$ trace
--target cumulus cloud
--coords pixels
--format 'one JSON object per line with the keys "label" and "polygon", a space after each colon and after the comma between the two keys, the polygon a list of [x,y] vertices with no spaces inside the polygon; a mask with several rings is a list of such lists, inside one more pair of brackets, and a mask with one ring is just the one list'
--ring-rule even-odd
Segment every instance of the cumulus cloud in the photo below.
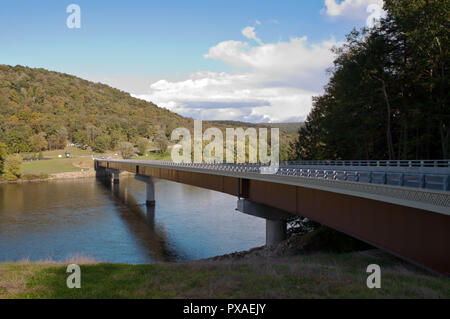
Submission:
{"label": "cumulus cloud", "polygon": [[339,2],[336,0],[325,0],[325,7],[322,11],[322,14],[335,17],[338,16],[343,16],[347,18],[358,19],[365,19],[367,24],[370,26],[373,25],[374,21],[378,20],[382,17],[387,13],[382,9],[383,5],[383,0],[346,0]]}
{"label": "cumulus cloud", "polygon": [[[151,85],[148,94],[135,96],[155,103],[183,115],[201,119],[225,119],[261,122],[299,121],[305,118],[312,106],[312,96],[319,94],[327,80],[325,70],[332,64],[333,58],[331,47],[338,44],[334,39],[319,43],[310,43],[306,37],[292,38],[287,42],[265,43],[257,41],[258,45],[252,46],[246,42],[231,40],[222,42],[211,48],[204,58],[221,61],[235,68],[236,72],[211,72],[207,71],[197,72],[182,81],[159,80]],[[248,39],[257,40],[255,29],[247,27],[242,32]]]}

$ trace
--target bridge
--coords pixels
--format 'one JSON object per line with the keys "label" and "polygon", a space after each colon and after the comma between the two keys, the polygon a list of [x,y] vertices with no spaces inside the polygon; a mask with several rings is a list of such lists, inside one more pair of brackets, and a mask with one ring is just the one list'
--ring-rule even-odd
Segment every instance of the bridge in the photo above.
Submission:
{"label": "bridge", "polygon": [[155,201],[153,178],[157,178],[182,183],[229,194],[237,197],[237,210],[266,219],[266,245],[274,245],[286,237],[286,220],[296,216],[303,216],[347,234],[416,264],[441,274],[450,275],[450,160],[430,161],[302,161],[281,163],[274,174],[265,174],[267,166],[254,164],[230,164],[178,163],[158,161],[124,160],[97,158],[94,165],[99,174],[113,177],[115,183],[119,182],[120,171],[125,171],[135,174],[136,178],[145,182],[147,186],[147,205],[154,205]]}

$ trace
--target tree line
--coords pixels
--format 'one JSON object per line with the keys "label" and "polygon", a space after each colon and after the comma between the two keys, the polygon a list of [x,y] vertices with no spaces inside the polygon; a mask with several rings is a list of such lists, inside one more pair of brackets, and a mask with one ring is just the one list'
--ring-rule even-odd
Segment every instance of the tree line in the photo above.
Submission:
{"label": "tree line", "polygon": [[323,95],[314,98],[313,107],[292,146],[294,159],[450,159],[450,151],[449,60],[450,0],[385,0],[384,8],[388,15],[372,28],[368,29],[354,30],[348,34],[344,46],[334,49],[336,56],[333,66],[329,71],[331,76]]}

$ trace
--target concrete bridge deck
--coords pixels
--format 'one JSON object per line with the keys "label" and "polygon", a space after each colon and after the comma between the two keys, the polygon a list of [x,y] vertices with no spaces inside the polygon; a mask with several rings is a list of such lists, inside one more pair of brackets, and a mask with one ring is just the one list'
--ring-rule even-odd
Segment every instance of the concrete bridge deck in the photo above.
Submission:
{"label": "concrete bridge deck", "polygon": [[[155,177],[227,193],[241,198],[238,208],[242,210],[247,207],[249,213],[274,209],[276,215],[282,215],[281,211],[294,215],[304,216],[360,239],[410,261],[435,271],[450,275],[450,193],[449,180],[450,174],[449,161],[398,161],[396,166],[393,162],[383,161],[359,162],[355,166],[355,161],[287,163],[279,167],[275,174],[260,174],[266,168],[256,165],[214,164],[178,164],[169,162],[130,160],[96,159],[96,170],[106,169],[131,172],[141,176]],[[277,219],[265,216],[263,211],[261,217]],[[271,227],[280,227],[272,222]]]}

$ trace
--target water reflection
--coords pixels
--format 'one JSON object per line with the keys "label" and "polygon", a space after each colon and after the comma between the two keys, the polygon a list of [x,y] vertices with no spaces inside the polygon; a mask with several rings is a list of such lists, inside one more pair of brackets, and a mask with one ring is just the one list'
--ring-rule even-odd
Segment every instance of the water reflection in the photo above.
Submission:
{"label": "water reflection", "polygon": [[149,252],[149,257],[157,261],[172,261],[180,259],[173,250],[172,252],[166,242],[166,235],[164,229],[155,224],[155,217],[156,207],[143,204],[138,202],[132,193],[128,191],[129,179],[124,183],[122,188],[119,184],[111,184],[110,180],[103,180],[103,185],[112,192],[110,198],[120,207],[119,214],[120,218],[124,221],[130,232],[134,234],[139,244]]}
{"label": "water reflection", "polygon": [[264,220],[234,212],[236,198],[228,195],[156,179],[156,206],[148,208],[145,204],[145,184],[136,180],[131,176],[122,179],[120,185],[113,185],[94,179],[90,179],[21,184],[0,185],[0,261],[17,260],[28,258],[32,260],[52,259],[61,260],[80,253],[91,256],[98,260],[126,263],[150,263],[156,261],[191,260],[246,249],[264,244]]}

